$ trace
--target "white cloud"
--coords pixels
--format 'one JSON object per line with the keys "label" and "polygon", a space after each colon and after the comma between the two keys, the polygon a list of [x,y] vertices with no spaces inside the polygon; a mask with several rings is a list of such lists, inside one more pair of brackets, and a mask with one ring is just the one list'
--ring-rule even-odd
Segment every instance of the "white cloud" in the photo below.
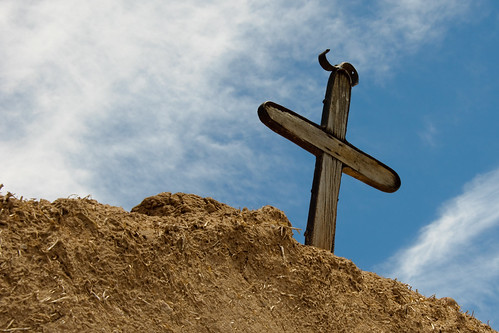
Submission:
{"label": "white cloud", "polygon": [[444,31],[446,21],[463,13],[466,5],[435,1],[431,4],[421,1],[383,2],[361,18],[355,19],[355,9],[341,2],[321,1],[297,2],[267,1],[147,1],[137,2],[110,0],[69,1],[59,0],[28,2],[5,0],[0,3],[0,109],[2,114],[0,154],[7,157],[0,165],[0,174],[7,189],[29,196],[52,198],[73,193],[93,194],[97,199],[112,203],[127,203],[159,189],[218,193],[237,190],[242,179],[248,179],[242,184],[254,189],[272,177],[263,171],[279,170],[286,162],[283,156],[276,158],[262,148],[261,134],[265,129],[257,122],[256,107],[266,99],[291,100],[305,109],[316,100],[320,103],[324,83],[299,70],[295,63],[308,64],[326,47],[333,48],[332,61],[349,60],[365,73],[383,73],[399,54],[410,48],[415,49]]}
{"label": "white cloud", "polygon": [[476,177],[464,187],[464,192],[443,205],[439,217],[422,229],[418,238],[413,245],[401,251],[391,258],[385,268],[389,275],[417,287],[427,294],[436,294],[440,297],[449,296],[456,298],[463,306],[469,309],[478,309],[482,320],[494,319],[498,321],[497,314],[499,309],[490,307],[490,302],[499,299],[499,290],[497,283],[499,276],[499,246],[496,240],[499,235],[499,169]]}
{"label": "white cloud", "polygon": [[434,148],[437,144],[436,139],[437,134],[438,136],[438,132],[434,122],[428,121],[426,121],[425,123],[424,130],[420,131],[419,135],[422,141],[426,144]]}

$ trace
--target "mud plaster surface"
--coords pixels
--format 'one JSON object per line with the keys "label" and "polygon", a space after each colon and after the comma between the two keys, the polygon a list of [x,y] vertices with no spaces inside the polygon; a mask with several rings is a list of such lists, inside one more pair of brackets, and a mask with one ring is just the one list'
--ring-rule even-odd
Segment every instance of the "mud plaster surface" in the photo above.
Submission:
{"label": "mud plaster surface", "polygon": [[31,201],[20,200],[9,194],[0,197],[0,332],[336,332],[495,332],[489,327],[459,310],[459,305],[449,298],[440,299],[426,298],[402,283],[360,270],[350,261],[319,249],[302,245],[292,238],[293,229],[283,212],[269,206],[253,211],[236,209],[208,198],[185,194],[162,193],[146,199],[130,212],[85,198]]}

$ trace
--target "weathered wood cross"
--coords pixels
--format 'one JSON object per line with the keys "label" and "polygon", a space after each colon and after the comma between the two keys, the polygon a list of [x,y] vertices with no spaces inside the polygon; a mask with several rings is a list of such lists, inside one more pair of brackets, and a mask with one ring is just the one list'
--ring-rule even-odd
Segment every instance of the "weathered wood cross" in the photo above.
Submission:
{"label": "weathered wood cross", "polygon": [[400,186],[400,179],[396,172],[382,163],[348,143],[345,138],[350,101],[351,87],[358,83],[358,75],[354,67],[348,63],[343,63],[334,66],[329,63],[325,55],[329,49],[319,55],[319,63],[325,70],[331,71],[326,91],[321,122],[320,126],[292,111],[272,102],[265,102],[258,108],[258,114],[261,121],[275,132],[292,141],[316,156],[316,162],[308,220],[305,236],[305,244],[329,250],[334,252],[334,245],[337,205],[342,171],[382,191],[389,192],[395,192]]}

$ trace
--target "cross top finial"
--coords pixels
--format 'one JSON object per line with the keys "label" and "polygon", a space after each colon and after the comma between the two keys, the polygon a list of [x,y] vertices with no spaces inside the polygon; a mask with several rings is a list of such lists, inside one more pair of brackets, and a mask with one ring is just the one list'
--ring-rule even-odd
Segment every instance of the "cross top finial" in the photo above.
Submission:
{"label": "cross top finial", "polygon": [[319,63],[324,70],[329,71],[335,71],[339,69],[344,69],[348,74],[350,78],[352,87],[358,84],[359,82],[359,78],[358,73],[352,64],[351,64],[347,62],[343,62],[337,65],[331,65],[327,59],[326,55],[330,50],[331,49],[326,49],[325,51],[321,53],[318,57]]}

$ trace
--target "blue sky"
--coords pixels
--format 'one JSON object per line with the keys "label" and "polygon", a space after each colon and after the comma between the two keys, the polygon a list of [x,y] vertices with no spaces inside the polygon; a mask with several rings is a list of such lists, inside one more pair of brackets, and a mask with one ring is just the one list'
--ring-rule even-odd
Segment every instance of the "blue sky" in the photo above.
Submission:
{"label": "blue sky", "polygon": [[270,204],[284,211],[295,227],[305,230],[315,157],[260,124],[256,111],[260,104],[269,99],[319,123],[328,75],[318,64],[317,55],[329,47],[328,59],[333,63],[348,61],[356,67],[361,81],[353,89],[346,140],[396,170],[403,181],[399,192],[387,195],[345,175],[341,184],[336,241],[336,254],[350,259],[361,268],[406,282],[427,296],[452,297],[481,320],[499,328],[499,186],[498,99],[499,77],[499,4],[494,1],[287,1],[143,1],[93,0],[83,1],[51,0],[28,2],[5,0],[0,3],[0,181],[6,190],[28,197],[54,199],[75,194],[130,209],[145,197],[162,192],[185,192],[208,196],[236,207],[255,209]]}

